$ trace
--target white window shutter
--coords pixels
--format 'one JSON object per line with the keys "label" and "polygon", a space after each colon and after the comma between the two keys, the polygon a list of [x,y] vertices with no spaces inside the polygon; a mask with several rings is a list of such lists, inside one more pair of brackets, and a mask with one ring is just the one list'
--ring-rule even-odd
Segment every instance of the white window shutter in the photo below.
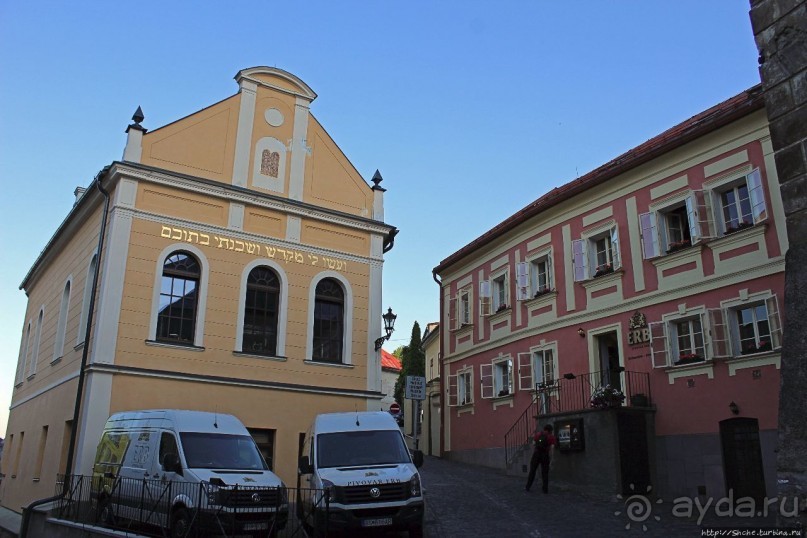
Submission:
{"label": "white window shutter", "polygon": [[448,374],[448,382],[446,388],[446,399],[448,407],[454,407],[458,406],[458,374]]}
{"label": "white window shutter", "polygon": [[766,299],[766,305],[768,317],[772,349],[780,349],[782,346],[782,331],[777,298],[775,295]]}
{"label": "white window shutter", "polygon": [[548,290],[552,290],[554,285],[553,271],[552,264],[552,258],[551,253],[546,256],[546,270],[547,274],[546,281],[546,287]]}
{"label": "white window shutter", "polygon": [[700,190],[696,190],[686,200],[687,215],[690,229],[691,243],[695,244],[704,240],[714,238],[714,226],[712,218],[710,193]]}
{"label": "white window shutter", "polygon": [[449,326],[450,330],[455,330],[459,328],[459,323],[460,313],[459,311],[460,305],[458,296],[454,296],[449,298]]}
{"label": "white window shutter", "polygon": [[648,325],[650,332],[650,344],[652,359],[653,368],[661,368],[669,366],[669,357],[668,340],[666,323],[662,322],[653,322]]}
{"label": "white window shutter", "polygon": [[767,219],[767,213],[765,199],[760,170],[755,168],[747,177],[747,182],[754,224],[757,224]]}
{"label": "white window shutter", "polygon": [[649,212],[639,215],[640,228],[644,259],[648,259],[659,256],[660,252],[657,222],[657,216],[655,212]]}
{"label": "white window shutter", "polygon": [[490,316],[492,312],[491,311],[491,284],[489,280],[480,281],[480,316]]}
{"label": "white window shutter", "polygon": [[518,353],[517,358],[518,362],[519,382],[519,390],[525,391],[534,390],[532,368],[532,353]]}
{"label": "white window shutter", "polygon": [[725,358],[731,356],[730,339],[726,321],[725,313],[722,308],[708,309],[711,332],[711,345],[713,358]]}
{"label": "white window shutter", "polygon": [[514,384],[514,364],[512,359],[507,359],[508,373],[508,382],[507,389],[511,395],[515,392]]}
{"label": "white window shutter", "polygon": [[489,399],[494,397],[494,387],[493,364],[481,364],[480,367],[481,398],[485,399]]}
{"label": "white window shutter", "polygon": [[516,264],[517,296],[517,301],[523,301],[529,299],[529,266],[528,262],[520,262]]}
{"label": "white window shutter", "polygon": [[614,226],[611,230],[612,263],[613,269],[615,270],[621,267],[621,259],[619,246],[618,231],[618,226]]}
{"label": "white window shutter", "polygon": [[588,278],[588,263],[586,252],[586,240],[582,239],[572,241],[572,252],[573,256],[574,278],[575,281],[582,281]]}

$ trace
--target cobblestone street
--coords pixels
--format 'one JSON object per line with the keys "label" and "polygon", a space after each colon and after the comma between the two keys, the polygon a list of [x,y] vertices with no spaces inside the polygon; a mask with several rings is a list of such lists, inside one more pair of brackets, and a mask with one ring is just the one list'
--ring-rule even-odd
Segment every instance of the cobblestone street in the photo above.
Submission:
{"label": "cobblestone street", "polygon": [[[428,457],[421,470],[427,497],[426,536],[430,538],[473,537],[530,537],[539,538],[644,536],[649,537],[698,537],[702,535],[697,520],[697,510],[693,518],[677,517],[672,514],[673,500],[652,500],[651,512],[634,512],[634,522],[627,516],[625,501],[618,499],[592,499],[553,487],[550,478],[550,493],[545,495],[540,490],[540,484],[536,484],[529,493],[524,491],[524,479],[508,476],[497,470],[465,465]],[[718,518],[711,511],[703,521],[705,527],[775,527],[775,517],[770,515],[766,518]]]}

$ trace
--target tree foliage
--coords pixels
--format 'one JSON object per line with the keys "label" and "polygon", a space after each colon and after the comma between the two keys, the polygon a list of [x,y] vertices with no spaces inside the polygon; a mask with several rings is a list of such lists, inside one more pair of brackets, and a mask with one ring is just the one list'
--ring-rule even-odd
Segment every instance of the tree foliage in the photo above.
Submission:
{"label": "tree foliage", "polygon": [[[394,393],[394,398],[403,408],[405,404],[405,388],[407,376],[425,376],[425,354],[421,346],[421,328],[416,320],[413,326],[409,345],[400,347],[396,349],[394,354],[400,358],[402,362],[402,368],[396,383]],[[396,354],[400,350],[400,355]]]}

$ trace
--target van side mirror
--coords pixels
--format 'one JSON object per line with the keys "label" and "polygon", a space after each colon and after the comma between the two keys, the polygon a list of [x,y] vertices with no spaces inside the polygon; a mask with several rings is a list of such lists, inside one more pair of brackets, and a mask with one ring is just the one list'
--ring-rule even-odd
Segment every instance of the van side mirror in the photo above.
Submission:
{"label": "van side mirror", "polygon": [[415,450],[412,455],[413,457],[413,462],[416,467],[417,468],[419,468],[423,465],[424,461],[424,456],[423,451],[419,450]]}
{"label": "van side mirror", "polygon": [[313,469],[308,457],[309,456],[303,456],[299,458],[298,469],[298,474],[309,474],[313,472]]}
{"label": "van side mirror", "polygon": [[163,467],[165,471],[169,472],[173,472],[178,474],[182,474],[182,468],[181,463],[177,454],[171,453],[166,453],[163,459]]}

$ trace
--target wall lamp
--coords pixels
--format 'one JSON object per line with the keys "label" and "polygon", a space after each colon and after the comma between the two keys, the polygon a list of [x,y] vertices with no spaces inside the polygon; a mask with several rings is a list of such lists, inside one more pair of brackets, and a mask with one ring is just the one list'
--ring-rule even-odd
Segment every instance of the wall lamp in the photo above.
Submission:
{"label": "wall lamp", "polygon": [[731,401],[729,405],[729,408],[732,414],[737,415],[739,414],[739,408],[737,404],[733,401]]}
{"label": "wall lamp", "polygon": [[579,328],[577,332],[580,337],[585,337],[585,332],[583,328]]}
{"label": "wall lamp", "polygon": [[382,318],[384,321],[384,327],[385,335],[382,336],[375,340],[375,352],[379,351],[382,347],[385,341],[389,340],[391,336],[394,331],[394,326],[397,316],[392,311],[389,307],[387,313],[382,316]]}

